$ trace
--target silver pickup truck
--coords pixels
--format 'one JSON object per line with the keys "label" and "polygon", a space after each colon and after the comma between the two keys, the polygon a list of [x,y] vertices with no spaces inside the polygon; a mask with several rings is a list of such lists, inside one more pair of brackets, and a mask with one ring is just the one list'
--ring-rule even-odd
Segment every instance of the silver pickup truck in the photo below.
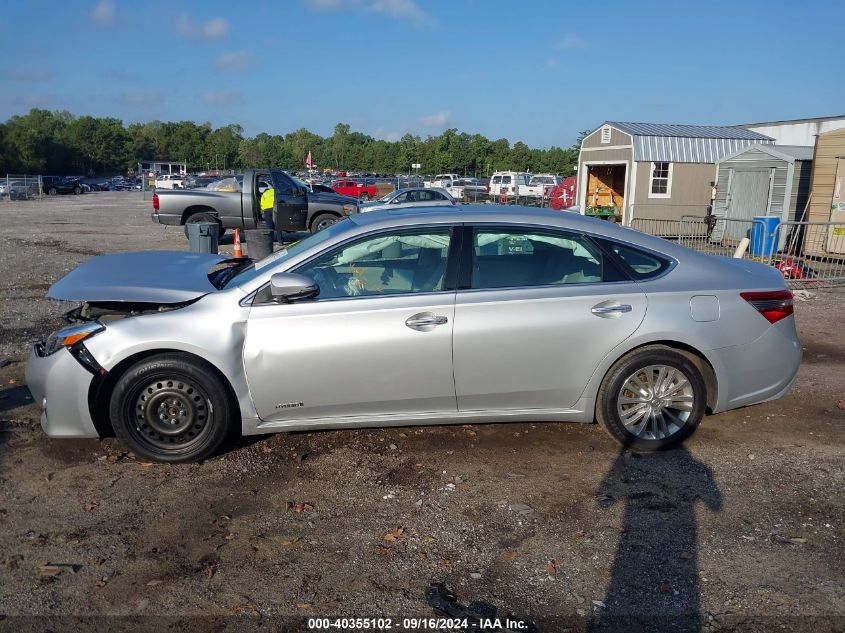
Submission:
{"label": "silver pickup truck", "polygon": [[308,185],[280,170],[272,169],[246,169],[243,176],[231,177],[231,186],[225,190],[202,189],[188,190],[158,190],[153,197],[152,222],[168,225],[185,226],[185,233],[189,223],[215,221],[220,224],[222,234],[226,229],[243,228],[255,228],[262,219],[260,209],[260,196],[271,185],[275,190],[274,224],[277,231],[305,231],[318,232],[344,217],[359,212],[356,199],[338,194],[311,191]]}

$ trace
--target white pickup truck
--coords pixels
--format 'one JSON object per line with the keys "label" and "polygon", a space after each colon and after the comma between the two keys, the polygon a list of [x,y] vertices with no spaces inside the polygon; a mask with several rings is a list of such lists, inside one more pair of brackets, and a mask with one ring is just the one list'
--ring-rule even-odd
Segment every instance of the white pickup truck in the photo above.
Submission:
{"label": "white pickup truck", "polygon": [[162,174],[155,179],[155,187],[158,189],[185,189],[185,177],[177,174]]}
{"label": "white pickup truck", "polygon": [[532,176],[528,184],[519,185],[518,190],[519,197],[529,197],[538,198],[549,197],[553,189],[561,183],[561,178],[553,174],[537,174]]}
{"label": "white pickup truck", "polygon": [[450,188],[455,181],[461,178],[458,174],[438,174],[434,178],[429,184],[423,184],[427,187],[444,188]]}

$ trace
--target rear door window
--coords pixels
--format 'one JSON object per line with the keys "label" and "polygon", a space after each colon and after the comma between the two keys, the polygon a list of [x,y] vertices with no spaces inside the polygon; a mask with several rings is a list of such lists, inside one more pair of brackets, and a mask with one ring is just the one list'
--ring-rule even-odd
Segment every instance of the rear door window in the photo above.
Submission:
{"label": "rear door window", "polygon": [[487,289],[585,283],[595,283],[621,280],[621,275],[613,264],[606,261],[606,257],[598,246],[585,236],[569,232],[516,227],[476,227],[473,232],[473,257],[471,283],[472,289]]}

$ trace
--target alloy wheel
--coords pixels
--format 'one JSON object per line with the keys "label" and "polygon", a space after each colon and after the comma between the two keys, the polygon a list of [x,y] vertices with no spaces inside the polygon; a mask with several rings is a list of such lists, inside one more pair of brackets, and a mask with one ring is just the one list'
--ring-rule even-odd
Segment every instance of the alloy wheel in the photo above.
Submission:
{"label": "alloy wheel", "polygon": [[676,434],[688,421],[695,407],[693,387],[688,377],[677,368],[666,365],[650,365],[637,370],[624,381],[617,397],[617,410],[619,417],[627,431],[638,438],[649,440],[663,440]]}

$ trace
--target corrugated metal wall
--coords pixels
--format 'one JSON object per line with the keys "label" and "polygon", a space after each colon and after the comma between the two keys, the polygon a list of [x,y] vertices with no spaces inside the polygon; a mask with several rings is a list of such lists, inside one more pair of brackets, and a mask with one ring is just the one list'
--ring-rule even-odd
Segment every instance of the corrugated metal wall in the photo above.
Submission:
{"label": "corrugated metal wall", "polygon": [[694,163],[716,163],[722,158],[753,144],[771,144],[771,141],[758,141],[743,139],[696,138],[656,136],[633,136],[634,156],[636,161],[659,161]]}

